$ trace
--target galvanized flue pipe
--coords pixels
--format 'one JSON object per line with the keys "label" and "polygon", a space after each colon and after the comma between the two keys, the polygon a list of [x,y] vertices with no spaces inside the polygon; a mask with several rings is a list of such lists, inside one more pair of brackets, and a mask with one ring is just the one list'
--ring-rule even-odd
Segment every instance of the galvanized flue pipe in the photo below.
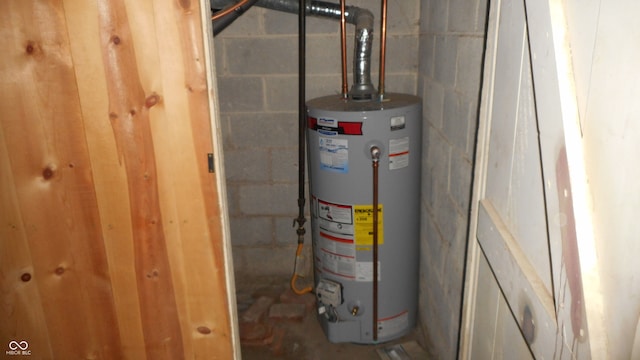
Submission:
{"label": "galvanized flue pipe", "polygon": [[[374,16],[369,10],[353,6],[346,6],[344,12],[345,22],[355,25],[355,43],[353,63],[353,84],[351,88],[350,97],[356,100],[365,100],[372,99],[376,90],[371,81],[371,59],[374,23]],[[324,17],[336,20],[340,20],[343,14],[340,4],[336,4],[322,1],[311,1],[307,0],[305,11],[306,15],[313,16]],[[254,5],[274,10],[296,14],[300,11],[300,5],[298,0],[259,0]],[[235,3],[233,0],[211,0],[211,8],[225,8]]]}

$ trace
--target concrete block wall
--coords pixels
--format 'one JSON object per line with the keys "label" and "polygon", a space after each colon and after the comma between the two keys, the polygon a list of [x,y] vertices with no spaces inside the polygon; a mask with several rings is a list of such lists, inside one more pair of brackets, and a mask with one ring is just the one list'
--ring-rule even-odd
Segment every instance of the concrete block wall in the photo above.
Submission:
{"label": "concrete block wall", "polygon": [[429,352],[437,359],[452,359],[456,357],[462,296],[465,255],[469,214],[474,151],[480,89],[487,5],[487,0],[429,0],[422,2],[421,13],[418,92],[424,101],[422,190],[420,296],[420,322],[424,332]]}
{"label": "concrete block wall", "polygon": [[[237,275],[291,275],[297,237],[292,224],[298,213],[297,203],[298,157],[297,152],[298,64],[297,15],[284,13],[254,7],[214,39],[214,46],[221,115],[234,264]],[[417,93],[420,1],[416,0],[389,1],[386,74],[385,87],[388,92]],[[307,74],[307,99],[330,94],[339,94],[341,84],[339,21],[308,17],[306,62]],[[376,22],[372,67],[372,79],[376,88],[378,83],[379,24],[380,2],[367,0],[350,1],[346,4],[367,8],[375,14]],[[348,47],[349,81],[351,85],[351,62],[353,50],[353,25],[348,25],[347,43]],[[310,236],[306,236],[306,250],[311,249]],[[307,233],[310,234],[310,224],[306,223]]]}

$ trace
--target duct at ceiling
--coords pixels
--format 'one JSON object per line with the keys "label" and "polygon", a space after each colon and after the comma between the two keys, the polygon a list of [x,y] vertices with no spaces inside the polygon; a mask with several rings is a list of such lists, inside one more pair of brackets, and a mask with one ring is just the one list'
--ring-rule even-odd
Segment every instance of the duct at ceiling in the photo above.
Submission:
{"label": "duct at ceiling", "polygon": [[[353,6],[347,6],[344,13],[346,22],[355,25],[355,41],[353,70],[353,84],[350,91],[350,96],[354,99],[371,99],[376,92],[371,80],[371,57],[373,36],[374,16],[369,10]],[[308,15],[340,20],[342,15],[340,5],[322,1],[307,1],[305,13]],[[258,0],[255,5],[263,8],[295,14],[299,13],[299,0]],[[237,1],[229,0],[211,0],[211,9],[221,9],[234,5]],[[217,21],[224,26],[228,25],[230,21],[223,18],[214,22],[214,33]],[[238,11],[242,13],[247,10],[247,6]],[[233,12],[228,16],[234,16]]]}

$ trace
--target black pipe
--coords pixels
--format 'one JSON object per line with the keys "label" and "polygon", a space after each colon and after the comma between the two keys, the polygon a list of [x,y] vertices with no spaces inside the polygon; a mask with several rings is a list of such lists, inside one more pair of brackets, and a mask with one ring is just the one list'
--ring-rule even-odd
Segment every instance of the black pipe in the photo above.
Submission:
{"label": "black pipe", "polygon": [[298,157],[299,170],[299,184],[298,203],[299,211],[298,218],[294,221],[298,223],[297,235],[299,244],[303,243],[305,231],[304,224],[306,220],[304,215],[305,201],[305,157],[306,135],[306,108],[305,104],[306,98],[305,84],[306,70],[305,66],[306,38],[306,16],[305,12],[306,8],[305,0],[300,0],[299,10],[298,35],[298,91],[299,131]]}

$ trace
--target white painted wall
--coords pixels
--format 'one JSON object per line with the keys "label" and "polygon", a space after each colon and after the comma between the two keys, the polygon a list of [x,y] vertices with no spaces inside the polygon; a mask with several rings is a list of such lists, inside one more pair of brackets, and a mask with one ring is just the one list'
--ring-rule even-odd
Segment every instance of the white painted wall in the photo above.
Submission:
{"label": "white painted wall", "polygon": [[611,359],[639,358],[640,344],[636,343],[636,352],[632,354],[635,338],[639,337],[640,297],[640,187],[640,69],[640,23],[638,19],[640,4],[637,0],[568,0],[566,8],[576,79],[576,87],[584,138],[587,169],[593,200],[593,217],[604,296],[605,316]]}

